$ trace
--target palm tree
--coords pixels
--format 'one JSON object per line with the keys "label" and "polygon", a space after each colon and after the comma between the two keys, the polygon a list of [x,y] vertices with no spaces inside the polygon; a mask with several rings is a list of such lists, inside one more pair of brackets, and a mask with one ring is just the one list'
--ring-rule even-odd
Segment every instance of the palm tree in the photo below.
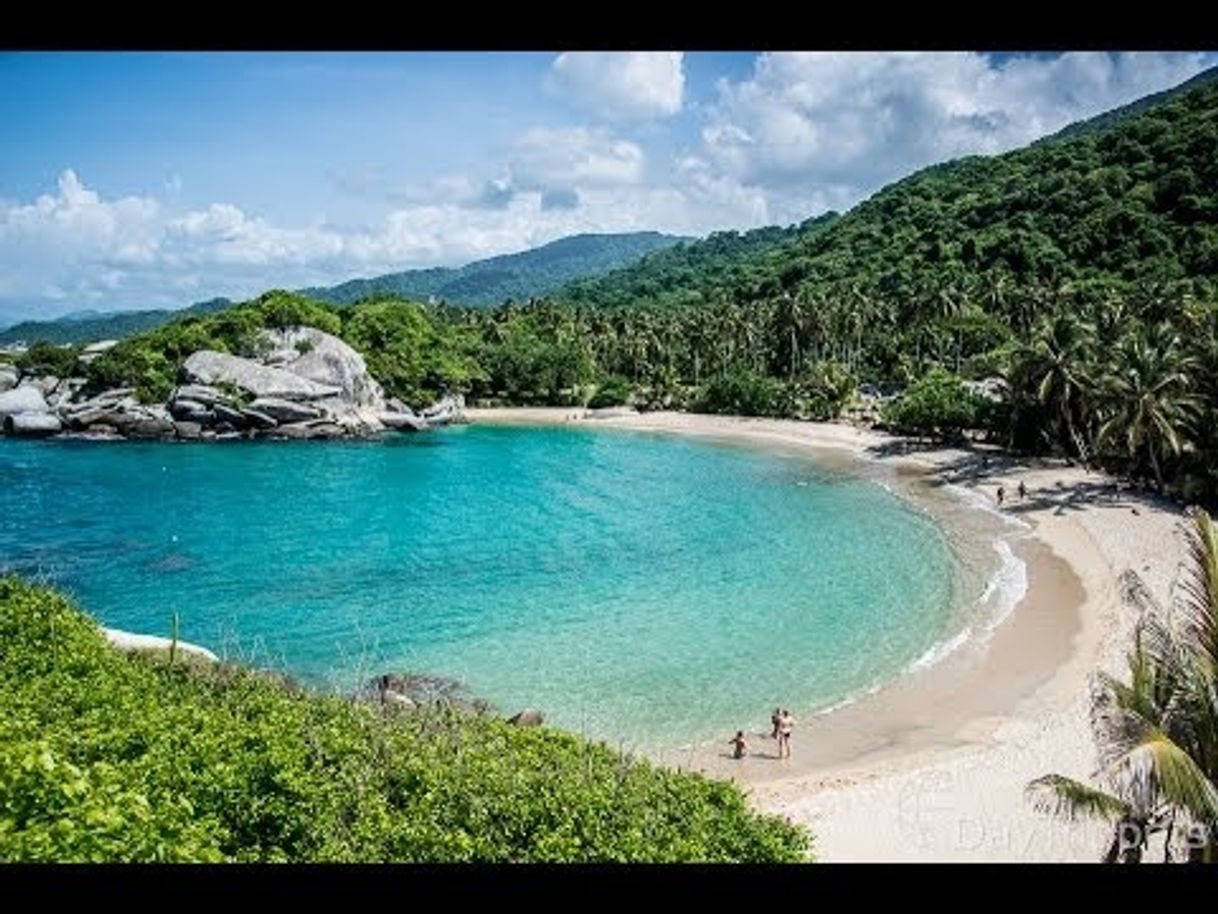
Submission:
{"label": "palm tree", "polygon": [[1011,380],[1013,388],[1029,391],[1040,405],[1047,409],[1059,428],[1059,434],[1085,463],[1088,459],[1088,448],[1077,428],[1077,416],[1081,415],[1093,387],[1091,375],[1095,329],[1068,312],[1059,312],[1039,328],[1031,343],[1022,345],[1016,352]]}
{"label": "palm tree", "polygon": [[1162,459],[1168,455],[1180,455],[1184,436],[1200,414],[1202,403],[1193,390],[1192,379],[1195,360],[1184,352],[1180,337],[1164,324],[1149,332],[1130,334],[1115,354],[1113,371],[1105,380],[1106,417],[1097,436],[1100,443],[1122,442],[1129,457],[1149,462],[1159,491],[1164,489]]}
{"label": "palm tree", "polygon": [[1218,620],[1218,534],[1208,513],[1196,510],[1188,533],[1189,562],[1178,584],[1173,614],[1159,609],[1144,590],[1130,593],[1142,609],[1129,662],[1129,683],[1101,675],[1093,701],[1092,722],[1100,757],[1099,779],[1107,784],[1104,790],[1054,773],[1029,783],[1028,791],[1037,808],[1071,820],[1084,817],[1107,819],[1114,825],[1113,839],[1103,859],[1138,862],[1149,834],[1166,829],[1165,859],[1170,859],[1172,831],[1178,822],[1189,826],[1190,860],[1218,861]]}

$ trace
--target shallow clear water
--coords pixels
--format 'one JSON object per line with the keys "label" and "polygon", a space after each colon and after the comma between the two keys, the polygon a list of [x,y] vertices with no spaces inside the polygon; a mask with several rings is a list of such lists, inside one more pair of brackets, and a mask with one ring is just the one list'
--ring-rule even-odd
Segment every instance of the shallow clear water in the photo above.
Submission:
{"label": "shallow clear water", "polygon": [[346,688],[374,673],[400,669],[453,676],[506,712],[534,705],[560,726],[636,747],[687,744],[765,720],[776,703],[805,712],[833,704],[896,674],[959,626],[960,567],[946,536],[933,521],[873,481],[802,459],[705,442],[615,431],[474,427],[355,443],[105,444],[82,442],[0,442],[0,569],[42,574],[68,589],[105,625],[167,635],[172,611],[180,612],[183,638],[254,662],[280,667],[312,683]]}

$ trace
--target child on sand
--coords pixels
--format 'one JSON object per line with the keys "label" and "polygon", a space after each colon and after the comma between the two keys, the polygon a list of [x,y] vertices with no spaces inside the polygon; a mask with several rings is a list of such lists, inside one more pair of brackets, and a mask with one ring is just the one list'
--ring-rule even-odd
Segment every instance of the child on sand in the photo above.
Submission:
{"label": "child on sand", "polygon": [[748,748],[744,735],[743,730],[738,730],[735,736],[728,743],[733,746],[733,758],[738,759],[744,758]]}

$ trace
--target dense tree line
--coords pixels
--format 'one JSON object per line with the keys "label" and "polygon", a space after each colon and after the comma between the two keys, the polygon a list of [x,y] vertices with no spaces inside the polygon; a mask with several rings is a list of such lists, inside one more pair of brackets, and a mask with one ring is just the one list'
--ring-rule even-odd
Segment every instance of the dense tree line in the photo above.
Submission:
{"label": "dense tree line", "polygon": [[[631,403],[643,409],[670,408],[823,419],[838,416],[862,384],[878,392],[907,391],[882,414],[897,429],[939,435],[974,428],[1013,448],[1059,451],[1079,460],[1145,478],[1190,500],[1218,495],[1218,312],[1215,297],[1218,257],[1218,84],[1208,83],[1106,127],[992,158],[970,158],[925,170],[884,190],[842,217],[831,214],[795,227],[720,234],[653,253],[631,268],[573,284],[559,295],[483,309],[372,299],[336,308],[280,291],[215,315],[193,317],[124,342],[90,366],[95,386],[132,384],[146,397],[164,397],[184,356],[201,347],[243,353],[260,327],[303,321],[339,334],[361,351],[390,392],[417,406],[450,389],[485,403],[557,405]],[[981,397],[965,383],[993,376],[1006,381],[1002,403]]]}

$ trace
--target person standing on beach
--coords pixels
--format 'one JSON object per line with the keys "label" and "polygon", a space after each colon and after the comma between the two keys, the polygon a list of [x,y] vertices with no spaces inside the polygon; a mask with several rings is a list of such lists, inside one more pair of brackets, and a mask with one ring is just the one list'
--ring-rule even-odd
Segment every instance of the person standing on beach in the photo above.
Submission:
{"label": "person standing on beach", "polygon": [[997,490],[996,494],[996,498],[998,506],[1000,507],[1003,505],[1005,497],[1005,490],[1001,485]]}
{"label": "person standing on beach", "polygon": [[790,746],[790,740],[795,722],[795,720],[788,710],[784,709],[781,712],[778,738],[779,758],[790,758],[791,753]]}
{"label": "person standing on beach", "polygon": [[738,759],[744,758],[748,750],[748,746],[742,730],[738,730],[735,736],[728,742],[733,748],[733,758]]}
{"label": "person standing on beach", "polygon": [[1027,488],[1025,482],[1021,480],[1018,486],[1018,496],[1021,501],[1025,499],[1027,495]]}
{"label": "person standing on beach", "polygon": [[775,708],[771,717],[772,730],[771,737],[774,739],[778,739],[781,721],[781,711],[779,708]]}

